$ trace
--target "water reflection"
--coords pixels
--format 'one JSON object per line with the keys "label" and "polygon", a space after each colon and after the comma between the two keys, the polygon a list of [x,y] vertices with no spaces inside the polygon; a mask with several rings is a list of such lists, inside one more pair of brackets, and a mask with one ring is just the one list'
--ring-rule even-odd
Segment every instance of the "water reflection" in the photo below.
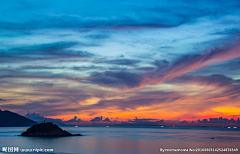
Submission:
{"label": "water reflection", "polygon": [[239,148],[240,134],[239,129],[236,131],[226,131],[226,129],[206,129],[198,128],[186,129],[180,128],[182,129],[173,128],[175,129],[161,128],[138,128],[116,127],[64,127],[62,128],[74,134],[80,133],[85,136],[63,137],[54,138],[50,137],[47,138],[14,136],[20,134],[28,128],[24,127],[6,128],[1,127],[0,130],[0,146],[16,146],[20,148],[43,148],[54,149],[54,153],[89,153],[87,154],[96,153],[101,153],[108,154],[113,153],[120,154],[124,153],[128,154],[137,153],[143,154],[148,153],[159,153],[159,148],[212,148],[216,147]]}

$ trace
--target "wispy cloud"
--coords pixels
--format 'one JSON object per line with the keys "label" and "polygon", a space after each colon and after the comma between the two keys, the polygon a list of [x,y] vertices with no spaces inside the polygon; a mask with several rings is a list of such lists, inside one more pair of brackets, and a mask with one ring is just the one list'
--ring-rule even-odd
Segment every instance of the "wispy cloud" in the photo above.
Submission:
{"label": "wispy cloud", "polygon": [[206,52],[202,54],[192,55],[188,55],[182,56],[173,62],[171,63],[165,60],[160,61],[156,60],[153,64],[157,66],[157,70],[156,71],[144,74],[131,73],[126,71],[118,72],[112,72],[108,71],[103,73],[94,73],[86,80],[103,86],[115,87],[118,88],[125,89],[124,91],[140,89],[148,85],[155,85],[166,82],[172,79],[190,72],[195,71],[201,68],[214,64],[240,57],[240,48],[237,44],[235,47],[228,49],[214,49]]}

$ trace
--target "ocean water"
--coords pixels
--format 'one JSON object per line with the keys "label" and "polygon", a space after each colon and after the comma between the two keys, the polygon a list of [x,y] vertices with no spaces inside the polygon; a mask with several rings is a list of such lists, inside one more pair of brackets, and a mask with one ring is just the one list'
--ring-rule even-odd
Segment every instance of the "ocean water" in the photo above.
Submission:
{"label": "ocean water", "polygon": [[[13,153],[15,152],[5,152],[1,151],[3,147],[17,147],[20,149],[53,149],[53,152],[45,152],[43,153],[68,154],[156,154],[163,153],[160,149],[189,149],[204,148],[239,148],[238,152],[175,152],[165,151],[164,153],[170,154],[183,153],[234,153],[240,153],[240,128],[235,129],[221,128],[197,128],[157,127],[61,127],[65,130],[75,134],[80,133],[85,136],[61,137],[53,138],[27,137],[17,136],[27,129],[27,127],[0,127],[0,154]],[[19,151],[14,153],[24,153]],[[25,152],[29,154],[34,152]]]}

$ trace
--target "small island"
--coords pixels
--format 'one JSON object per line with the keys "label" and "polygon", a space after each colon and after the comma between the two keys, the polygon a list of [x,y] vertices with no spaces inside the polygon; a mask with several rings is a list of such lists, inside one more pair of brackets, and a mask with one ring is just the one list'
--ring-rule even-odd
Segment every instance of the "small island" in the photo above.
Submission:
{"label": "small island", "polygon": [[36,137],[56,137],[73,136],[83,136],[80,134],[72,134],[62,129],[55,124],[51,123],[52,122],[48,122],[46,123],[42,123],[31,126],[33,127],[28,128],[26,132],[24,132],[19,136]]}

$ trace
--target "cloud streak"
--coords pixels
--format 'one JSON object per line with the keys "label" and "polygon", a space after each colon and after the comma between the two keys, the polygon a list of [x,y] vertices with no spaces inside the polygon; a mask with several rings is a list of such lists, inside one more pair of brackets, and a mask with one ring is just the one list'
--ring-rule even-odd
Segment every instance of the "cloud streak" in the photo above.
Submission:
{"label": "cloud streak", "polygon": [[180,76],[199,69],[205,67],[215,64],[234,59],[240,57],[240,46],[236,45],[235,47],[227,49],[214,49],[206,52],[202,54],[193,55],[189,55],[183,56],[179,58],[174,62],[170,63],[165,60],[160,61],[156,60],[153,64],[157,67],[156,71],[149,72],[144,74],[138,73],[132,73],[125,71],[117,72],[107,71],[103,73],[92,73],[90,77],[84,80],[84,81],[96,84],[103,86],[119,88],[124,92],[129,91],[135,90],[143,88],[148,85],[154,85],[161,84]]}
{"label": "cloud streak", "polygon": [[179,59],[170,66],[164,70],[160,70],[160,71],[143,75],[143,78],[138,86],[132,88],[126,89],[129,90],[134,90],[142,88],[148,85],[154,85],[166,82],[174,78],[195,70],[199,69],[206,66],[224,61],[230,60],[235,58],[240,57],[240,46],[236,46],[230,49],[216,49],[203,53],[205,54],[199,55],[190,55],[184,56]]}

